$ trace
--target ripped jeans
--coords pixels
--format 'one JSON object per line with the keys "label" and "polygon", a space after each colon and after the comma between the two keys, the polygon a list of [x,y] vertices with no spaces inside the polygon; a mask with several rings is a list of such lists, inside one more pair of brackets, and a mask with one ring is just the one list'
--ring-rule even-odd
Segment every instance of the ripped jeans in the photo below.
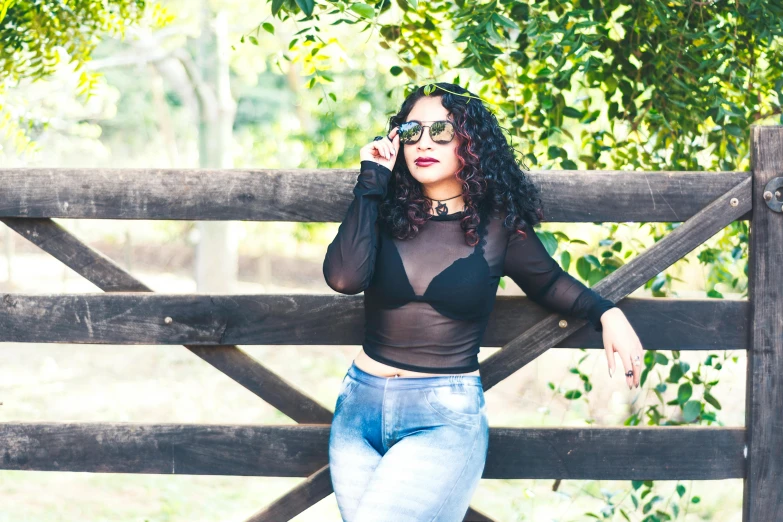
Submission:
{"label": "ripped jeans", "polygon": [[461,522],[466,514],[470,501],[483,473],[488,447],[489,430],[484,395],[480,377],[476,375],[448,375],[428,377],[380,377],[364,371],[352,364],[345,376],[335,405],[329,440],[330,475],[341,516],[345,522]]}

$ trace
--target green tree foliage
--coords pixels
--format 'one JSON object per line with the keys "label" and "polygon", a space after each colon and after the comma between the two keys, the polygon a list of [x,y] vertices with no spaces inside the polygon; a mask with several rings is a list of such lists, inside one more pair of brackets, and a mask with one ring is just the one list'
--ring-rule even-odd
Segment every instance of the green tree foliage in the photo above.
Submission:
{"label": "green tree foliage", "polygon": [[[567,169],[633,168],[678,170],[707,168],[725,170],[737,169],[748,158],[747,141],[751,123],[781,114],[783,55],[783,7],[780,1],[652,1],[627,3],[615,1],[495,1],[484,3],[440,0],[419,4],[414,0],[397,0],[398,12],[387,13],[393,6],[389,0],[374,3],[272,0],[272,14],[283,20],[304,13],[297,23],[304,26],[295,38],[319,42],[319,24],[356,24],[379,29],[380,45],[396,52],[400,63],[389,70],[392,75],[407,74],[412,84],[450,79],[462,68],[472,69],[482,77],[481,94],[489,103],[496,102],[517,136],[530,145],[527,157],[534,166],[540,163],[532,151],[533,143],[548,142],[547,164]],[[445,63],[442,51],[448,46],[462,54],[459,63]],[[274,31],[273,24],[262,20],[263,29]],[[315,72],[312,79],[319,81],[323,73]],[[593,124],[600,118],[609,125]],[[305,51],[317,52],[317,46]]]}
{"label": "green tree foliage", "polygon": [[151,4],[144,0],[0,0],[0,130],[4,130],[6,135],[14,135],[16,148],[21,148],[29,142],[26,132],[37,123],[21,115],[14,115],[5,102],[4,94],[8,88],[23,80],[34,81],[52,75],[64,59],[74,64],[74,71],[80,75],[76,94],[88,98],[100,76],[98,72],[85,71],[82,67],[90,58],[101,37],[124,37],[126,29],[140,22],[147,14],[151,15],[152,25],[161,26],[171,19],[158,3]]}
{"label": "green tree foliage", "polygon": [[0,24],[0,62],[3,78],[18,79],[24,77],[34,80],[51,74],[61,59],[59,49],[64,50],[71,59],[80,65],[87,61],[99,40],[98,35],[122,35],[126,26],[138,22],[144,12],[145,0],[115,0],[111,1],[89,0],[75,1],[5,0],[2,7]]}

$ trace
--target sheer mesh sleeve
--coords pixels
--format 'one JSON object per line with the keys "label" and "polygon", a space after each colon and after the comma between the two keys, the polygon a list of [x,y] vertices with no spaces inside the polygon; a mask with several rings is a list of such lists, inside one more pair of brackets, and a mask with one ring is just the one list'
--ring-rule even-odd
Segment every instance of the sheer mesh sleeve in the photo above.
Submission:
{"label": "sheer mesh sleeve", "polygon": [[616,306],[613,302],[605,298],[579,281],[563,270],[549,254],[531,226],[526,231],[527,237],[516,231],[509,234],[503,272],[510,277],[525,293],[527,297],[550,310],[581,319],[587,319],[596,331],[602,332],[601,316],[605,311]]}
{"label": "sheer mesh sleeve", "polygon": [[374,271],[378,237],[378,229],[377,220],[380,203],[385,196],[388,182],[392,173],[390,169],[374,161],[362,160],[357,182],[353,190],[354,198],[351,202],[335,237],[328,247],[323,264],[323,273],[328,286],[338,292],[351,295],[361,292],[369,285]]}

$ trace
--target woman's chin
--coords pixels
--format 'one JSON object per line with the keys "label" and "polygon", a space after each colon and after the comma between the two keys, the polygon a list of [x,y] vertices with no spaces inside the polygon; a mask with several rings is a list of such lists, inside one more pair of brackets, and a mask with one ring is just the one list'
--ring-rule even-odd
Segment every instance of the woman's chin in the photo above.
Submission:
{"label": "woman's chin", "polygon": [[412,170],[411,174],[419,183],[434,183],[449,178],[449,175],[445,174],[442,169],[433,166],[427,168]]}

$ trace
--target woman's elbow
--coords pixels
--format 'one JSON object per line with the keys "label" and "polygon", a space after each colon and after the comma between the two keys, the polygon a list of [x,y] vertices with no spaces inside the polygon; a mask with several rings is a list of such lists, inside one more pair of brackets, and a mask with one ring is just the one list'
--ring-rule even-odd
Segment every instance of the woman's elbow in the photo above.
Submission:
{"label": "woman's elbow", "polygon": [[359,278],[354,275],[342,274],[331,274],[328,270],[324,269],[324,277],[327,284],[331,289],[339,293],[349,295],[354,295],[363,291],[368,285],[366,280]]}

